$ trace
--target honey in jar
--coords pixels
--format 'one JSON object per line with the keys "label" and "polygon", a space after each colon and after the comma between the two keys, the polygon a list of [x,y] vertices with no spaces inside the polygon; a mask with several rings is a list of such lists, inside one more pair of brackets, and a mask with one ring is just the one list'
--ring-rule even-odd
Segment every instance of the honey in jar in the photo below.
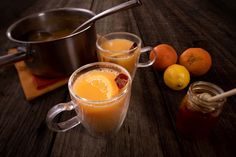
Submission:
{"label": "honey in jar", "polygon": [[187,137],[193,138],[206,137],[208,136],[212,129],[216,124],[218,120],[224,104],[226,102],[226,98],[220,100],[214,101],[208,101],[206,98],[201,96],[204,95],[213,96],[224,92],[221,88],[213,84],[208,82],[199,81],[190,85],[189,89],[186,95],[183,99],[180,105],[179,110],[177,114],[176,125],[178,131],[183,135]]}

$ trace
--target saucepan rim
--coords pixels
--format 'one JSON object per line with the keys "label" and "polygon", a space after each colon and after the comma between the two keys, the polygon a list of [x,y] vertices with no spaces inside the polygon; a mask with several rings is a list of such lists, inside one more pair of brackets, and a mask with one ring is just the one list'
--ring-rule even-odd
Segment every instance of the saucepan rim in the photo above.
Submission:
{"label": "saucepan rim", "polygon": [[19,43],[28,44],[34,44],[39,43],[52,42],[60,40],[63,40],[72,37],[81,33],[84,32],[90,28],[93,24],[92,24],[85,28],[80,31],[76,32],[72,34],[51,40],[33,41],[24,41],[16,39],[13,37],[12,36],[12,30],[18,26],[21,23],[26,20],[34,17],[41,16],[45,15],[47,13],[59,11],[78,11],[90,14],[93,16],[97,15],[96,14],[90,10],[85,9],[81,8],[77,8],[65,7],[66,8],[62,8],[52,9],[48,10],[33,14],[27,16],[20,19],[11,25],[7,30],[6,34],[8,38],[12,41]]}

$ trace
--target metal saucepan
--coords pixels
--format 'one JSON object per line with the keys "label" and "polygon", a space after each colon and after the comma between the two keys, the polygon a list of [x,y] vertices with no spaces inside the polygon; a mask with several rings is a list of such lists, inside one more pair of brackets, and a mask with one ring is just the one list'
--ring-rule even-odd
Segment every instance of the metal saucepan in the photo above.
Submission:
{"label": "metal saucepan", "polygon": [[[45,77],[55,77],[68,76],[79,67],[85,64],[97,61],[96,48],[95,44],[96,40],[96,32],[94,23],[89,23],[91,24],[78,30],[77,28],[86,21],[90,21],[95,15],[92,11],[79,8],[62,8],[58,9],[55,9],[28,16],[18,21],[9,27],[7,33],[8,38],[14,42],[22,44],[22,47],[18,48],[18,53],[0,57],[0,67],[9,64],[24,60],[27,66],[34,75]],[[129,8],[132,6],[136,6],[141,4],[139,0],[132,0],[111,8],[107,15],[118,11],[117,7],[121,10],[125,8]],[[96,19],[106,16],[103,15]]]}

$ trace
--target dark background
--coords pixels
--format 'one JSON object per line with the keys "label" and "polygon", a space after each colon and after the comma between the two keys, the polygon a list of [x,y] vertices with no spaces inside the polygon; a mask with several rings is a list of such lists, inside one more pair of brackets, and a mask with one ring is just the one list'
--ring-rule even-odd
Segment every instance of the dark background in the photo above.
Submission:
{"label": "dark background", "polygon": [[[0,3],[0,11],[1,9],[0,18],[1,24],[0,26],[1,34],[4,34],[9,26],[17,20],[28,15],[23,15],[21,14],[25,9],[30,7],[31,6],[35,3],[41,3],[39,2],[43,0],[1,0]],[[209,1],[213,4],[211,5],[217,5],[218,8],[219,6],[224,13],[224,14],[228,14],[228,15],[233,17],[236,16],[236,1],[234,0],[207,0]],[[6,49],[1,47],[2,44],[9,45],[9,47],[14,47],[16,44],[8,41],[7,37],[5,38],[1,38],[0,41],[0,53],[1,55],[2,51],[7,51]],[[35,14],[36,13],[44,10],[35,10]],[[234,18],[235,19],[236,21],[236,18]]]}

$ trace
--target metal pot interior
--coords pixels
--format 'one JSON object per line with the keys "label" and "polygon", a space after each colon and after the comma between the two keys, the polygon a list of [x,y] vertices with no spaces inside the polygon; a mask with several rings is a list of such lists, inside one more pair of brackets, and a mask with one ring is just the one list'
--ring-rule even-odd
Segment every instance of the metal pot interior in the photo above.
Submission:
{"label": "metal pot interior", "polygon": [[[59,8],[61,9],[56,9],[43,12],[26,17],[18,21],[11,26],[9,28],[7,31],[7,35],[10,40],[20,43],[35,43],[48,41],[52,41],[64,38],[66,38],[69,36],[73,36],[70,33],[82,23],[95,15],[94,13],[88,10],[77,8]],[[89,28],[85,28],[84,30],[80,31],[81,32],[82,32]]]}

